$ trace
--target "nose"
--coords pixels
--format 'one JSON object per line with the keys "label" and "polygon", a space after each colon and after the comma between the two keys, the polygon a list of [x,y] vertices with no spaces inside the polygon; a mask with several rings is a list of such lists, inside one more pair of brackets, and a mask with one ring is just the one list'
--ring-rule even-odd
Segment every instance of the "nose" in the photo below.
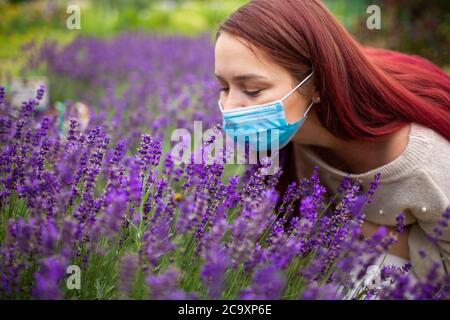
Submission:
{"label": "nose", "polygon": [[244,103],[241,101],[230,96],[226,97],[228,98],[219,99],[219,103],[223,111],[227,110],[236,109],[244,106]]}

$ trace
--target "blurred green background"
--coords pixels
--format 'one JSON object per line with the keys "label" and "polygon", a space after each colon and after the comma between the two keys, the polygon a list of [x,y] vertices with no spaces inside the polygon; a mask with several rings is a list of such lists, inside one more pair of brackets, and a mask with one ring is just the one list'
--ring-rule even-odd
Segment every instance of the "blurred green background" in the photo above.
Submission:
{"label": "blurred green background", "polygon": [[[220,22],[229,14],[248,1],[244,0],[82,0],[71,1],[63,0],[0,0],[0,74],[19,75],[21,67],[27,59],[23,46],[33,40],[38,46],[45,39],[53,39],[64,45],[80,34],[101,37],[110,37],[122,31],[139,29],[164,34],[179,34],[194,35],[205,32],[214,32]],[[326,0],[325,3],[350,32],[361,42],[368,45],[384,47],[424,56],[442,67],[449,73],[450,67],[449,55],[450,31],[450,0],[436,0],[432,1],[416,0]],[[69,15],[66,11],[69,4],[77,4],[81,10],[81,30],[67,30],[65,21]],[[369,30],[366,26],[366,20],[369,15],[366,11],[369,4],[375,4],[381,7],[381,30]]]}

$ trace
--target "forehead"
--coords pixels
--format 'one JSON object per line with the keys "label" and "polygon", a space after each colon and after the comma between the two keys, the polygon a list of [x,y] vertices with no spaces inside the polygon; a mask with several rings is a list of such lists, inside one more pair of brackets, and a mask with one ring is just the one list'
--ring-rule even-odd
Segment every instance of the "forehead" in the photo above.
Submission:
{"label": "forehead", "polygon": [[288,72],[283,68],[270,60],[257,48],[248,42],[246,40],[230,34],[226,32],[222,32],[216,42],[215,49],[215,73],[225,78],[231,78],[238,75],[248,73],[259,74],[271,78],[276,78]]}

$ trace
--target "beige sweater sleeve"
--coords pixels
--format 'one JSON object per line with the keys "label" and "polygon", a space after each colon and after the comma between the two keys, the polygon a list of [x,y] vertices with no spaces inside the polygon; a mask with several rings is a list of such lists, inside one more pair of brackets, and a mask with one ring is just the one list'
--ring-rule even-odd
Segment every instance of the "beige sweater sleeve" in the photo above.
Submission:
{"label": "beige sweater sleeve", "polygon": [[[435,132],[432,141],[431,155],[426,163],[416,174],[418,187],[417,191],[428,205],[425,207],[419,207],[415,206],[410,209],[417,220],[417,224],[412,226],[409,238],[410,255],[412,265],[415,266],[414,271],[420,278],[426,277],[427,270],[432,266],[433,261],[438,261],[441,265],[440,271],[449,273],[450,269],[450,219],[443,217],[443,213],[450,207],[450,144],[445,138]],[[430,241],[429,236],[438,238],[437,242]],[[422,257],[420,252],[425,252],[426,256]],[[446,216],[450,215],[450,211],[447,211]],[[435,232],[438,227],[438,233]]]}

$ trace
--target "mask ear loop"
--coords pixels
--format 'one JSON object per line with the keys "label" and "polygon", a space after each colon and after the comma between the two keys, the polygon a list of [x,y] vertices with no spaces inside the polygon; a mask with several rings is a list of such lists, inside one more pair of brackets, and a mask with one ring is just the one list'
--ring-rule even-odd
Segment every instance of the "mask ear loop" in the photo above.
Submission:
{"label": "mask ear loop", "polygon": [[313,75],[314,71],[312,71],[307,77],[296,86],[288,93],[281,99],[279,100],[281,101],[285,100],[288,97],[295,91],[305,82]]}
{"label": "mask ear loop", "polygon": [[221,104],[220,99],[218,102],[219,107],[221,112],[223,113],[224,111]]}
{"label": "mask ear loop", "polygon": [[314,104],[313,100],[307,109],[303,117],[306,119],[308,113],[311,108]]}

